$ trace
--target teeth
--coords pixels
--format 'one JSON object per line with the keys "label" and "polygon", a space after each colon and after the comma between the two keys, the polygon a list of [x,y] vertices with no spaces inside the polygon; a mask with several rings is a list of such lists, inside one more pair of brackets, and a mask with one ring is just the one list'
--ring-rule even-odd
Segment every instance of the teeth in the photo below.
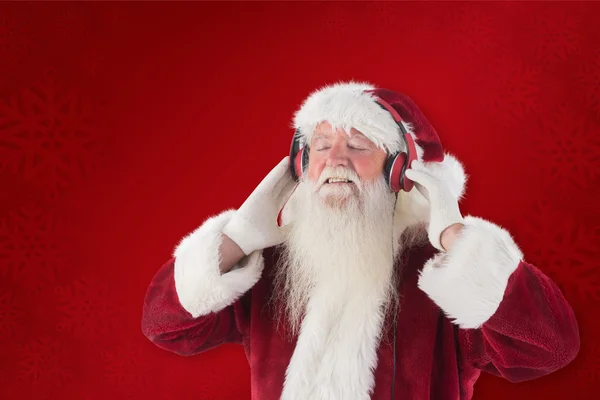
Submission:
{"label": "teeth", "polygon": [[348,179],[340,178],[330,178],[326,181],[329,183],[333,183],[342,182],[346,183],[350,181]]}

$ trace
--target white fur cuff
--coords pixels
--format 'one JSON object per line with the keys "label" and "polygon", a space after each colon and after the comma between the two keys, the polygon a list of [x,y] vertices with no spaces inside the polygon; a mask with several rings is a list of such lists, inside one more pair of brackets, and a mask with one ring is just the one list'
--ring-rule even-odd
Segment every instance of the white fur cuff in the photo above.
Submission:
{"label": "white fur cuff", "polygon": [[518,266],[523,256],[521,251],[507,231],[496,225],[477,217],[467,216],[464,220],[464,229],[448,253],[441,253],[427,261],[420,275],[419,286],[445,313],[455,323],[464,329],[478,328],[494,314],[502,301],[509,278]]}
{"label": "white fur cuff", "polygon": [[182,239],[173,254],[175,258],[174,273],[175,287],[181,305],[195,318],[199,316],[219,311],[231,304],[254,285],[260,277],[264,266],[264,262],[261,251],[257,251],[244,258],[240,264],[226,274],[221,274],[219,267],[220,259],[219,248],[222,242],[222,230],[235,211],[229,210],[217,216],[208,219],[197,229]]}

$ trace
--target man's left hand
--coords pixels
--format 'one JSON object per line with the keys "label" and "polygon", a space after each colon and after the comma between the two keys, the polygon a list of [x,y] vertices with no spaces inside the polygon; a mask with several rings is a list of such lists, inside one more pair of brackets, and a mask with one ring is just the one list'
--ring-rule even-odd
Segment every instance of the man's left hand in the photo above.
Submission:
{"label": "man's left hand", "polygon": [[[462,228],[463,219],[458,205],[458,201],[454,199],[446,183],[434,175],[422,161],[414,160],[409,169],[406,170],[405,176],[414,182],[416,189],[429,201],[430,207],[430,218],[428,230],[428,236],[432,245],[439,250],[443,251],[447,251],[448,247]],[[446,245],[442,247],[442,242]]]}

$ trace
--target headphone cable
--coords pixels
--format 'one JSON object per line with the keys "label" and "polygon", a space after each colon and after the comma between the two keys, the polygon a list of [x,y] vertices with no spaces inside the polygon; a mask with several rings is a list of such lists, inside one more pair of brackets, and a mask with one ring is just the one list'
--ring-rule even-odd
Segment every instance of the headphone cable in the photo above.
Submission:
{"label": "headphone cable", "polygon": [[[398,305],[399,299],[396,299],[394,310],[393,321],[393,373],[391,385],[391,400],[394,400],[395,389],[396,369],[396,345],[397,325],[397,321]],[[394,230],[395,214],[398,198],[398,191],[395,194],[395,201],[392,216],[392,236],[392,269],[393,273],[392,278],[395,283],[394,290],[398,290],[395,272],[394,251]]]}

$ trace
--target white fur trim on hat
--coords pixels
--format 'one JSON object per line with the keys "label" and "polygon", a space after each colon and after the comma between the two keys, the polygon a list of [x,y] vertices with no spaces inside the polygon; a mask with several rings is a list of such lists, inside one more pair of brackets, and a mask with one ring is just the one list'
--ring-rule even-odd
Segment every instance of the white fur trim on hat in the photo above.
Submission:
{"label": "white fur trim on hat", "polygon": [[[378,146],[392,154],[404,149],[404,143],[401,139],[400,129],[389,112],[376,103],[373,95],[364,91],[376,89],[372,84],[361,82],[342,82],[323,87],[313,92],[304,102],[300,108],[295,114],[294,121],[294,128],[299,131],[301,145],[309,143],[314,132],[319,124],[326,121],[335,129],[343,128],[348,134],[352,128],[361,132]],[[410,124],[402,122],[408,132],[412,132]]]}

